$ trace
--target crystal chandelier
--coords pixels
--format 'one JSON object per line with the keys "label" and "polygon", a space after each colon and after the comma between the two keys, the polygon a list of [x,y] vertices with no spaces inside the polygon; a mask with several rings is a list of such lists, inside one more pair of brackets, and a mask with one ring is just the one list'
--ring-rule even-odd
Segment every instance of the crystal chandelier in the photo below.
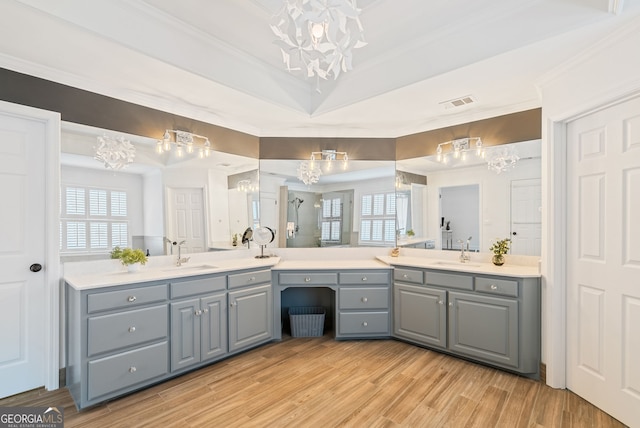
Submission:
{"label": "crystal chandelier", "polygon": [[[166,130],[162,140],[158,140],[156,147],[157,153],[161,154],[167,152],[171,152],[173,147],[176,156],[180,158],[184,156],[185,152],[188,154],[192,154],[197,151],[199,158],[209,157],[211,150],[211,144],[208,138],[203,136],[184,131],[176,130]],[[171,134],[174,134],[174,139],[171,138]]]}
{"label": "crystal chandelier", "polygon": [[[469,138],[465,138],[453,140],[438,144],[436,151],[436,161],[446,164],[450,162],[451,158],[455,159],[466,160],[468,152],[474,152],[477,157],[482,158],[486,157],[482,142],[480,137],[473,137]],[[449,147],[449,151],[444,150]]]}
{"label": "crystal chandelier", "polygon": [[493,171],[499,174],[514,168],[519,159],[520,159],[514,147],[506,145],[508,146],[495,147],[490,151],[487,162],[488,162],[488,169]]}
{"label": "crystal chandelier", "polygon": [[258,185],[255,183],[250,179],[239,180],[236,186],[236,190],[240,192],[248,193],[252,193],[258,191],[259,189]]}
{"label": "crystal chandelier", "polygon": [[297,178],[302,181],[306,185],[308,185],[317,183],[322,172],[319,166],[315,162],[311,161],[304,161],[300,163],[297,169]]}
{"label": "crystal chandelier", "polygon": [[356,0],[283,0],[283,5],[270,26],[277,38],[274,43],[281,49],[283,61],[290,72],[303,71],[307,77],[328,78],[337,79],[341,72],[346,72],[352,69],[352,50],[366,45],[359,16],[361,10],[357,8]]}
{"label": "crystal chandelier", "polygon": [[105,135],[97,137],[98,144],[95,148],[96,152],[95,159],[104,163],[105,168],[109,168],[117,170],[123,169],[131,163],[132,163],[135,157],[136,149],[130,141],[122,137],[111,138],[111,137]]}

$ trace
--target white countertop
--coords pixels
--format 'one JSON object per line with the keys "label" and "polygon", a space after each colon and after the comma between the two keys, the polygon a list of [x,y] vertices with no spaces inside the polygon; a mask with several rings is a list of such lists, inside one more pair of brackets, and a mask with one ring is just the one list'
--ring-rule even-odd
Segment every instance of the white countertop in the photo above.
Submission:
{"label": "white countertop", "polygon": [[224,260],[216,260],[200,262],[190,262],[180,266],[167,265],[161,266],[142,266],[138,272],[129,272],[124,268],[118,271],[94,273],[84,273],[65,275],[64,279],[70,286],[77,290],[83,290],[109,286],[167,280],[207,274],[219,273],[233,270],[257,268],[270,268],[280,261],[280,257],[261,258],[252,258],[248,257]]}
{"label": "white countertop", "polygon": [[106,260],[91,262],[71,262],[64,265],[64,280],[75,289],[81,290],[136,283],[142,283],[192,277],[243,269],[268,268],[275,270],[324,270],[387,269],[393,266],[402,266],[512,277],[540,277],[540,270],[535,258],[509,257],[504,266],[495,266],[490,263],[490,255],[472,254],[475,259],[467,263],[460,263],[457,259],[457,255],[450,252],[439,252],[428,250],[411,250],[402,249],[399,258],[380,254],[387,250],[377,248],[359,248],[355,249],[326,249],[301,251],[292,249],[276,250],[280,253],[268,258],[255,258],[257,251],[239,250],[197,254],[192,255],[190,261],[182,266],[175,266],[173,256],[158,256],[150,258],[146,266],[142,266],[139,271],[130,273],[117,260]]}
{"label": "white countertop", "polygon": [[454,260],[448,260],[406,256],[400,256],[396,257],[388,256],[378,256],[377,259],[389,265],[396,266],[402,266],[463,272],[467,273],[486,274],[499,276],[520,277],[540,277],[541,275],[538,266],[519,265],[506,263],[502,266],[496,266],[491,263],[476,262],[474,261],[464,263]]}

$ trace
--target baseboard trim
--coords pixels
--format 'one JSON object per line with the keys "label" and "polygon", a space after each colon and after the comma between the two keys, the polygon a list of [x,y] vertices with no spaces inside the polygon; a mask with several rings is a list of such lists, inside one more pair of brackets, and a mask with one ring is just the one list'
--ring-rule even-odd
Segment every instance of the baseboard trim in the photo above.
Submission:
{"label": "baseboard trim", "polygon": [[540,381],[546,384],[546,364],[544,363],[540,363]]}

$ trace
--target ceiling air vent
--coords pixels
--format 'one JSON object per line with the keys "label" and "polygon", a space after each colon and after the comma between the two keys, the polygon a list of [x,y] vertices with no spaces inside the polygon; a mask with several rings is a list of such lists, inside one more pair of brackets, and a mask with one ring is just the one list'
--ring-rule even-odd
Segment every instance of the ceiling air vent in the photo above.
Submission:
{"label": "ceiling air vent", "polygon": [[468,105],[476,102],[476,98],[471,95],[461,97],[439,103],[444,109],[448,109],[460,107]]}

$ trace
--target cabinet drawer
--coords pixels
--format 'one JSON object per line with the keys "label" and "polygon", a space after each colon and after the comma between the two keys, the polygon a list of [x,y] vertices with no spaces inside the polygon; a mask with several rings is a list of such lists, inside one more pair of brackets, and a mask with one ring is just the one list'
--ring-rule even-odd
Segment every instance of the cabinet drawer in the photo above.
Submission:
{"label": "cabinet drawer", "polygon": [[424,279],[423,278],[423,271],[415,269],[399,268],[394,268],[394,280],[411,283],[423,284]]}
{"label": "cabinet drawer", "polygon": [[343,272],[339,274],[339,280],[340,284],[351,285],[355,285],[378,284],[384,285],[388,284],[389,280],[389,272]]}
{"label": "cabinet drawer", "polygon": [[262,270],[258,271],[238,274],[233,274],[228,276],[229,280],[229,288],[237,288],[252,285],[270,282],[271,280],[271,270]]}
{"label": "cabinet drawer", "polygon": [[94,293],[88,295],[87,306],[88,313],[138,306],[146,304],[165,301],[167,298],[167,284],[160,285],[134,288],[122,290]]}
{"label": "cabinet drawer", "polygon": [[518,282],[513,280],[509,280],[490,278],[476,277],[475,282],[475,287],[476,291],[484,292],[492,294],[509,296],[516,297],[518,296]]}
{"label": "cabinet drawer", "polygon": [[91,400],[113,392],[137,385],[168,373],[168,341],[157,344],[88,362],[88,399]]}
{"label": "cabinet drawer", "polygon": [[309,273],[302,272],[298,273],[279,273],[279,284],[282,285],[337,285],[337,273]]}
{"label": "cabinet drawer", "polygon": [[388,309],[389,305],[389,292],[388,288],[381,288],[360,287],[356,288],[341,288],[339,291],[339,309]]}
{"label": "cabinet drawer", "polygon": [[88,340],[87,351],[89,357],[100,353],[123,348],[167,337],[168,323],[168,311],[166,303],[165,305],[128,311],[114,314],[92,317],[88,318]]}
{"label": "cabinet drawer", "polygon": [[473,277],[468,275],[463,275],[446,273],[434,272],[428,271],[430,272],[425,272],[425,283],[428,285],[433,285],[466,290],[473,290]]}
{"label": "cabinet drawer", "polygon": [[389,312],[367,312],[347,313],[341,312],[339,315],[339,335],[352,334],[389,334]]}
{"label": "cabinet drawer", "polygon": [[226,276],[218,276],[216,277],[212,277],[194,280],[191,280],[179,282],[175,282],[171,284],[171,298],[178,298],[182,297],[208,293],[212,291],[225,290],[226,288]]}

